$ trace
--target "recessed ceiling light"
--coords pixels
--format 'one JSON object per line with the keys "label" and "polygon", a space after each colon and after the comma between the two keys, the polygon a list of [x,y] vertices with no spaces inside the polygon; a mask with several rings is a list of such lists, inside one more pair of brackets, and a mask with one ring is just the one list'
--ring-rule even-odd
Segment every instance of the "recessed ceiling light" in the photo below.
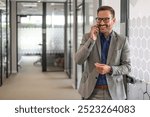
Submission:
{"label": "recessed ceiling light", "polygon": [[39,0],[36,2],[41,2],[43,0]]}

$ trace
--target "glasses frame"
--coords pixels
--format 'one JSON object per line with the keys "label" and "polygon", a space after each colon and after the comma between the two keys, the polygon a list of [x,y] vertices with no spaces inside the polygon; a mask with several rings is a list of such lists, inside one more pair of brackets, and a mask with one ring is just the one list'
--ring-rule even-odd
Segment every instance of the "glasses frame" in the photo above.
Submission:
{"label": "glasses frame", "polygon": [[97,17],[94,19],[98,22],[104,21],[102,22],[107,23],[113,18],[107,17],[103,18]]}

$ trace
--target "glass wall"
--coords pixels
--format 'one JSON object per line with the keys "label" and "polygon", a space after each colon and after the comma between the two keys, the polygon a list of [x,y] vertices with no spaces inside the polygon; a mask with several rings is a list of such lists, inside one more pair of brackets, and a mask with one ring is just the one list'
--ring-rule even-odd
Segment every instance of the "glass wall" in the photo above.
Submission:
{"label": "glass wall", "polygon": [[7,55],[6,60],[6,77],[10,77],[9,76],[11,73],[11,48],[10,50],[11,46],[10,48],[11,43],[10,38],[10,0],[6,0],[6,41],[7,39],[6,48],[6,57]]}
{"label": "glass wall", "polygon": [[6,77],[7,71],[7,57],[6,46],[7,48],[6,44],[7,46],[6,39],[6,26],[7,22],[6,17],[6,3],[4,3],[4,6],[0,6],[0,86],[1,86]]}
{"label": "glass wall", "polygon": [[[98,1],[82,0],[77,0],[77,22],[76,26],[77,30],[77,48],[78,50],[82,39],[82,37],[84,34],[89,32],[91,27],[92,24],[93,26],[95,16],[97,12],[96,11],[99,5],[98,3],[99,3]],[[77,81],[76,79],[77,83],[76,83],[77,85],[77,89],[79,86],[79,84],[81,79],[82,73],[84,70],[85,65],[84,64],[82,65],[77,65]]]}
{"label": "glass wall", "polygon": [[7,48],[6,37],[6,12],[2,12],[1,16],[2,14],[2,69],[3,81],[7,76],[7,53],[6,46]]}
{"label": "glass wall", "polygon": [[[77,48],[79,48],[82,38],[82,37],[84,33],[85,32],[83,32],[85,28],[84,25],[84,16],[85,18],[84,13],[85,12],[84,9],[85,11],[84,6],[85,8],[84,0],[76,0],[78,1],[77,4]],[[82,74],[82,69],[83,71],[82,65],[77,65],[77,85],[79,86],[80,81]]]}
{"label": "glass wall", "polygon": [[39,59],[34,63],[41,63],[42,71],[64,71],[64,27],[65,23],[64,10],[64,3],[51,3],[39,2],[41,3],[35,2],[18,2],[17,4],[17,8],[18,38],[18,64],[20,63],[22,54],[23,55],[40,55],[40,59]]}
{"label": "glass wall", "polygon": [[64,38],[65,40],[64,35],[65,16],[64,13],[64,3],[46,3],[46,9],[47,7],[46,14],[46,53],[47,67],[47,71],[64,71]]}
{"label": "glass wall", "polygon": [[18,23],[18,39],[19,55],[19,59],[20,61],[20,56],[23,55],[36,55],[41,54],[41,48],[39,44],[43,43],[42,42],[42,30],[41,26],[42,22],[42,16],[26,16],[18,15],[18,19],[20,20]]}
{"label": "glass wall", "polygon": [[74,59],[74,53],[76,49],[76,44],[77,46],[76,41],[78,40],[74,37],[77,35],[75,30],[77,29],[76,27],[77,23],[76,23],[77,21],[75,17],[76,15],[76,7],[75,9],[76,3],[78,1],[70,0],[65,1],[67,2],[67,22],[66,26],[67,28],[66,30],[67,34],[66,32],[67,42],[66,40],[67,46],[67,52],[66,65],[67,63],[66,71],[68,74],[69,78],[71,78],[73,83],[73,87],[76,88],[77,88],[77,76],[76,78],[77,74],[75,73],[76,71],[76,67]]}
{"label": "glass wall", "polygon": [[41,61],[42,47],[42,3],[34,2],[18,2],[17,5],[17,25],[18,31],[17,29],[18,37],[18,64],[19,66],[22,60],[22,56],[27,55],[34,56],[38,59],[34,62],[34,65],[38,65],[37,64],[41,65]]}
{"label": "glass wall", "polygon": [[70,79],[71,77],[72,79],[72,69],[73,67],[72,66],[73,62],[72,64],[73,60],[72,62],[73,58],[72,52],[73,50],[72,51],[73,44],[72,46],[73,42],[72,44],[73,40],[73,1],[71,0],[67,0],[67,25],[66,23],[67,29],[66,44],[67,48],[66,51],[67,49],[66,54],[67,54],[66,57],[66,71]]}

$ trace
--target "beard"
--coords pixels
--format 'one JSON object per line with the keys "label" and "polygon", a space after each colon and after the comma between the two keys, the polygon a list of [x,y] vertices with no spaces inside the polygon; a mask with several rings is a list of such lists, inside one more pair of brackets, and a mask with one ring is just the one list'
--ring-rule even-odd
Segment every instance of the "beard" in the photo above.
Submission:
{"label": "beard", "polygon": [[106,24],[102,25],[99,24],[98,26],[99,28],[104,27],[108,28],[110,26]]}
{"label": "beard", "polygon": [[109,29],[109,25],[105,24],[103,25],[99,25],[99,31],[103,33],[107,32]]}

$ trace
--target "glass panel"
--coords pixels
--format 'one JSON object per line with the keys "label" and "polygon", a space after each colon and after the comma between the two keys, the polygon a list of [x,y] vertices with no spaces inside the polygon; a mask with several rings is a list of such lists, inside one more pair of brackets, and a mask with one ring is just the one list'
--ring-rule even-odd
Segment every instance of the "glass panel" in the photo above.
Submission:
{"label": "glass panel", "polygon": [[[83,11],[82,7],[84,6],[79,7],[79,8],[77,12],[78,16],[77,17],[78,21],[77,19],[77,50],[79,47],[82,39],[83,33],[83,27],[84,29],[83,24]],[[77,81],[77,85],[78,87],[81,79],[82,73],[82,66],[81,65],[77,65],[77,79],[78,83]]]}
{"label": "glass panel", "polygon": [[11,71],[10,65],[11,63],[10,62],[11,58],[10,54],[11,56],[10,49],[10,22],[9,24],[10,20],[9,22],[10,16],[10,12],[9,14],[10,6],[9,1],[11,0],[7,0],[7,6],[6,10],[7,14],[6,19],[6,27],[7,25],[6,30],[6,34],[7,32],[6,37],[7,43],[6,47],[7,51],[6,49],[7,53],[7,66],[6,64],[7,68],[7,75],[6,73],[7,77],[10,75]]}
{"label": "glass panel", "polygon": [[2,24],[0,28],[1,31],[0,32],[2,32],[0,35],[1,47],[0,45],[1,51],[0,50],[1,54],[0,52],[1,55],[0,60],[1,66],[0,64],[1,69],[0,67],[1,71],[0,70],[1,74],[1,81],[0,85],[2,85],[2,81],[4,81],[6,77],[6,12],[2,11],[0,13],[0,17],[1,19],[0,24]]}
{"label": "glass panel", "polygon": [[47,25],[46,30],[46,37],[47,43],[46,41],[47,47],[47,71],[64,71],[64,21],[64,4],[62,3],[47,3],[47,7],[46,21]]}
{"label": "glass panel", "polygon": [[67,12],[68,12],[67,15],[68,13],[67,18],[68,18],[67,21],[68,21],[67,24],[67,59],[66,57],[67,61],[66,59],[67,69],[66,70],[69,76],[70,79],[72,76],[71,77],[72,73],[72,62],[73,58],[71,57],[73,57],[71,48],[74,46],[72,45],[73,39],[73,31],[72,33],[73,29],[72,30],[73,26],[71,25],[73,25],[72,21],[73,13],[72,9],[73,5],[71,0],[68,0],[67,6],[68,4],[67,9],[68,7]]}
{"label": "glass panel", "polygon": [[82,4],[82,1],[84,0],[77,0],[77,6]]}
{"label": "glass panel", "polygon": [[18,5],[18,9],[17,13],[18,17],[17,16],[18,24],[18,64],[20,64],[23,55],[31,55],[36,57],[37,59],[34,63],[34,65],[41,65],[41,61],[42,47],[41,48],[42,42],[42,3],[20,2],[16,5]]}
{"label": "glass panel", "polygon": [[19,49],[19,54],[22,55],[37,55],[41,53],[41,48],[39,44],[43,43],[42,42],[42,30],[41,26],[42,20],[42,16],[32,16],[22,17],[18,16],[20,19],[20,23],[18,25],[18,37],[19,41],[18,39],[19,45],[18,43]]}
{"label": "glass panel", "polygon": [[96,1],[85,0],[85,33],[89,32],[92,25],[93,25],[95,16],[96,15],[96,11],[94,11],[94,7],[96,10],[98,7],[98,2],[96,7],[96,5],[93,5]]}
{"label": "glass panel", "polygon": [[[93,26],[94,20],[94,18],[96,14],[96,9],[97,11],[98,5],[99,5],[97,1],[86,0],[82,3],[85,3],[85,4],[82,4],[80,7],[78,6],[78,10],[77,14],[78,14],[77,31],[78,31],[77,34],[78,32],[77,36],[78,40],[77,38],[77,49],[78,49],[82,39],[82,37],[84,33],[88,33],[90,30],[92,24]],[[81,80],[82,70],[83,70],[82,67],[83,66],[77,65],[77,78],[78,82],[77,83],[77,87],[79,86],[80,78]],[[80,5],[78,4],[81,3],[81,0],[78,0],[78,3],[76,4]],[[84,11],[85,16],[83,16],[83,9]],[[86,5],[85,6],[84,8],[86,9],[81,8],[84,6],[82,5]],[[83,24],[84,22],[84,26]],[[85,68],[85,65],[84,66]]]}
{"label": "glass panel", "polygon": [[3,76],[5,79],[6,75],[6,60],[7,56],[6,49],[6,13],[3,13],[2,16],[2,54],[3,68]]}

